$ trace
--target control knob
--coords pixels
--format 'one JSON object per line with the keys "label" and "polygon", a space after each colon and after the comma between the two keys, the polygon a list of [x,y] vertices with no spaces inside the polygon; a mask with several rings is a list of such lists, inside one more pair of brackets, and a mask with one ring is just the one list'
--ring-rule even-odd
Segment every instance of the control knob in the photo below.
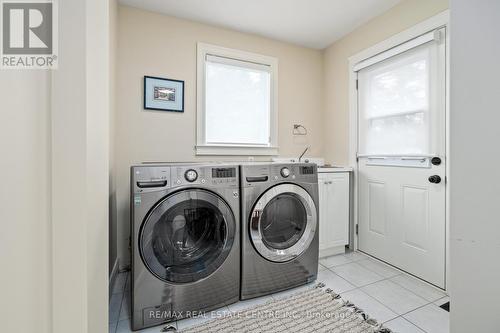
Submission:
{"label": "control knob", "polygon": [[192,182],[196,181],[198,177],[198,173],[194,170],[192,169],[190,169],[186,171],[184,176],[185,178],[188,182]]}
{"label": "control knob", "polygon": [[282,177],[286,178],[290,175],[290,171],[287,167],[283,167],[280,172]]}

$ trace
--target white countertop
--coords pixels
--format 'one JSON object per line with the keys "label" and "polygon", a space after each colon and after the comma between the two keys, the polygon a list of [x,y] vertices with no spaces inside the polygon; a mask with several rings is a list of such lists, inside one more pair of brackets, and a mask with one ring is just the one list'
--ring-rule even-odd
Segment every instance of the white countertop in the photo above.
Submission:
{"label": "white countertop", "polygon": [[318,168],[318,173],[326,173],[345,172],[352,172],[354,168],[350,167],[346,167],[332,166],[321,166],[319,167]]}
{"label": "white countertop", "polygon": [[[320,157],[303,157],[302,162],[310,163],[314,163],[318,165],[318,173],[331,173],[346,172],[350,172],[354,171],[352,167],[338,166],[333,166],[329,165],[325,166],[325,159]],[[294,157],[280,157],[276,158],[272,158],[272,162],[289,163],[294,163],[298,162],[298,158]]]}

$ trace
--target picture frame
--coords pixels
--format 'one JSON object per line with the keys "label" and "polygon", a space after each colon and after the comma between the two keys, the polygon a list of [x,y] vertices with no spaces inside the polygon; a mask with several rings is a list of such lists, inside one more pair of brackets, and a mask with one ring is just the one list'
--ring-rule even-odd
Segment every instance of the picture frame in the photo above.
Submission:
{"label": "picture frame", "polygon": [[147,110],[167,111],[176,112],[184,112],[184,81],[158,77],[150,76],[144,76],[144,109]]}

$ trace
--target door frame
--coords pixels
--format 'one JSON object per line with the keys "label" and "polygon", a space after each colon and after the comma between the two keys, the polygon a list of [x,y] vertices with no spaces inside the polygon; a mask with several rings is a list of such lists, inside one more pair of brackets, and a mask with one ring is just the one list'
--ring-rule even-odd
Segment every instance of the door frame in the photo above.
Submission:
{"label": "door frame", "polygon": [[[356,85],[357,78],[357,74],[354,70],[354,66],[360,62],[399,45],[435,29],[446,27],[445,68],[445,146],[446,162],[445,197],[445,252],[445,290],[449,290],[449,252],[449,232],[450,226],[449,215],[449,197],[450,181],[449,177],[450,163],[449,117],[450,113],[449,104],[449,88],[450,60],[449,43],[450,39],[449,18],[449,10],[444,11],[401,32],[358,53],[348,58],[349,66],[349,164],[353,169],[353,183],[352,187],[353,191],[352,226],[351,230],[357,230],[358,222],[358,163],[357,158],[358,136],[358,93]],[[353,231],[354,249],[358,250],[358,235]]]}

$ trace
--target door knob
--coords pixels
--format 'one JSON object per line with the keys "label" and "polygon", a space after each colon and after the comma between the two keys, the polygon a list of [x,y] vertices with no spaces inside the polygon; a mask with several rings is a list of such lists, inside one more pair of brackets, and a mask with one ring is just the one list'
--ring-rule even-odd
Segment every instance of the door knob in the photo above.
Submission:
{"label": "door knob", "polygon": [[441,182],[441,177],[437,175],[433,175],[428,178],[429,182],[437,184]]}

